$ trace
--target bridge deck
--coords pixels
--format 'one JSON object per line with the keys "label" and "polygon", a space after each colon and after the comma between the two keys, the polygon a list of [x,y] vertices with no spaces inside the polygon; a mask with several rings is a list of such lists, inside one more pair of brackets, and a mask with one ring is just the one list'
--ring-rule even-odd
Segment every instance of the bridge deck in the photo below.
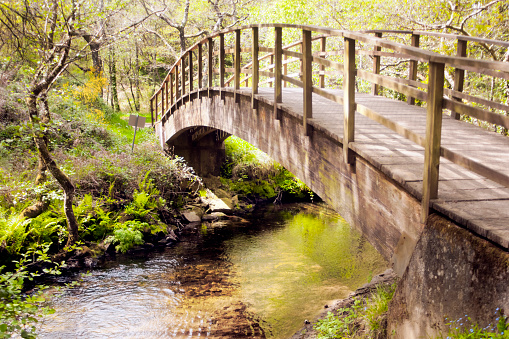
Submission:
{"label": "bridge deck", "polygon": [[[441,157],[439,180],[439,198],[430,204],[433,208],[478,234],[491,240],[505,248],[509,248],[509,189],[470,171]],[[351,148],[418,198],[422,198],[424,152],[424,148],[406,139],[390,129],[356,112],[355,121],[355,141]],[[442,147],[455,151],[498,172],[509,174],[509,138],[457,120],[444,115],[442,131]],[[396,123],[424,137],[426,125],[426,109],[378,96],[356,93],[356,102],[364,105]],[[343,136],[343,106],[317,95],[313,94],[313,118],[310,123],[314,127],[325,131],[333,137],[341,141]],[[303,98],[302,88],[283,88],[283,105],[302,116]],[[269,101],[273,100],[273,88],[260,88],[258,96]],[[341,90],[327,90],[337,95],[343,95]]]}

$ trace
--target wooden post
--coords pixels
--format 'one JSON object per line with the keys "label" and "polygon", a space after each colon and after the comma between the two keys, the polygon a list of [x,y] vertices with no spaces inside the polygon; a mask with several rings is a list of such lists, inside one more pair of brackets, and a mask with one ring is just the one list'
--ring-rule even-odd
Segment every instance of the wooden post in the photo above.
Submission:
{"label": "wooden post", "polygon": [[169,105],[170,101],[169,94],[169,86],[168,88],[169,74],[165,80],[165,101],[166,99],[165,103],[166,111],[168,110],[170,106]]}
{"label": "wooden post", "polygon": [[202,81],[203,83],[203,56],[202,45],[200,42],[198,45],[198,88],[199,89],[201,89],[203,86]]}
{"label": "wooden post", "polygon": [[212,38],[208,38],[208,87],[209,89],[213,87],[213,79],[214,75],[213,70],[213,40]]}
{"label": "wooden post", "polygon": [[185,68],[185,55],[183,55],[180,60],[181,64],[181,96],[183,100],[186,92],[186,88],[185,84],[186,80],[185,73],[186,75]]}
{"label": "wooden post", "polygon": [[177,102],[180,97],[180,92],[181,94],[179,87],[179,66],[177,63],[175,66],[175,102]]}
{"label": "wooden post", "polygon": [[155,118],[157,122],[158,119],[158,96],[159,92],[156,92],[155,99]]}
{"label": "wooden post", "polygon": [[[411,80],[415,81],[417,78],[417,73],[418,61],[416,60],[410,60],[409,65],[409,80]],[[412,34],[411,39],[411,45],[418,48],[419,46],[419,42],[420,36],[415,34]],[[415,98],[408,96],[407,99],[407,103],[410,105],[415,105]]]}
{"label": "wooden post", "polygon": [[279,120],[279,116],[277,106],[277,104],[282,102],[282,27],[275,27],[275,50],[274,73],[274,116]]}
{"label": "wooden post", "polygon": [[[285,55],[283,55],[283,62],[284,60],[283,67],[283,73],[286,77],[287,75],[287,65],[286,60],[287,62],[287,56]],[[287,81],[284,81],[283,84],[283,85],[286,89],[287,85]]]}
{"label": "wooden post", "polygon": [[[320,72],[321,74],[319,76],[319,84],[320,88],[324,88],[325,86],[325,66],[321,65],[320,66]],[[321,39],[320,37],[320,50],[321,52],[325,52],[326,50],[326,37],[322,37]]]}
{"label": "wooden post", "polygon": [[312,118],[312,50],[311,31],[303,30],[302,32],[303,36],[302,47],[302,53],[303,57],[302,61],[303,73],[302,77],[303,87],[303,129],[306,136],[310,136],[310,129],[308,124],[308,120]]}
{"label": "wooden post", "polygon": [[226,87],[225,86],[225,64],[224,35],[223,33],[220,33],[219,38],[220,38],[219,55],[219,70],[220,76],[219,74],[220,81],[219,86],[222,88]]}
{"label": "wooden post", "polygon": [[431,199],[436,199],[438,195],[439,165],[440,161],[441,128],[442,124],[442,108],[443,98],[444,76],[444,64],[438,63],[430,62],[429,67],[428,97],[427,106],[426,137],[426,141],[423,178],[423,194],[421,206],[421,222],[425,223],[429,214],[430,202]]}
{"label": "wooden post", "polygon": [[234,88],[236,91],[240,89],[241,64],[241,31],[239,30],[235,30],[235,45],[234,66],[235,71],[234,78]]}
{"label": "wooden post", "polygon": [[[274,55],[271,55],[270,58],[270,64],[273,65],[274,65]],[[269,87],[273,87],[273,81],[272,81],[270,82],[269,83]]]}
{"label": "wooden post", "polygon": [[162,85],[160,92],[161,90],[161,116],[164,116],[165,110],[165,93],[164,86],[165,88],[164,81]]}
{"label": "wooden post", "polygon": [[[465,71],[461,69],[456,68],[454,75],[454,90],[459,92],[463,92],[464,83],[464,79]],[[457,40],[457,57],[467,57],[467,40]],[[451,115],[454,119],[459,120],[460,118],[460,114],[452,110]],[[453,100],[457,101],[462,102],[462,99],[454,96],[452,96]]]}
{"label": "wooden post", "polygon": [[188,63],[189,71],[188,75],[189,87],[189,92],[190,94],[193,90],[193,60],[192,56],[193,54],[191,49],[188,54],[189,54],[189,59]]}
{"label": "wooden post", "polygon": [[170,103],[172,107],[174,103],[174,93],[173,88],[174,84],[173,77],[174,79],[173,73],[170,73],[169,77],[170,87],[170,95],[169,93],[170,99]]}
{"label": "wooden post", "polygon": [[255,99],[255,95],[258,94],[259,78],[259,32],[258,27],[253,27],[252,30],[252,109],[257,109],[257,102]]}
{"label": "wooden post", "polygon": [[344,99],[344,126],[343,149],[344,158],[346,163],[353,164],[355,159],[352,152],[349,148],[349,143],[354,141],[355,113],[355,78],[356,74],[355,55],[355,40],[353,39],[345,38],[344,45],[344,81],[343,85]]}
{"label": "wooden post", "polygon": [[154,122],[155,122],[154,118],[153,103],[153,98],[151,98],[150,101],[150,108],[151,118],[152,124],[151,122],[152,127],[154,126]]}
{"label": "wooden post", "polygon": [[[373,73],[376,74],[380,74],[380,69],[381,57],[376,55],[375,55],[373,59]],[[378,84],[374,83],[372,85],[372,94],[375,95],[379,95],[380,87]],[[381,47],[379,46],[375,46],[373,51],[377,52],[381,51]],[[376,32],[375,37],[379,38],[383,37],[381,32]]]}

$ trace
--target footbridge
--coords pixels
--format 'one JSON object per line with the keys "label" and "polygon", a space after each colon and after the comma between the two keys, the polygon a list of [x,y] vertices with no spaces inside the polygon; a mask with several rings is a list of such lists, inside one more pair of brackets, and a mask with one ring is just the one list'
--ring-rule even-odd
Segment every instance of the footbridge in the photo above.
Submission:
{"label": "footbridge", "polygon": [[[283,24],[260,24],[240,27],[214,33],[189,48],[174,65],[150,101],[153,123],[160,142],[174,148],[175,153],[184,157],[201,173],[217,173],[224,154],[223,140],[230,135],[236,135],[261,149],[297,176],[355,227],[390,261],[402,279],[389,312],[389,328],[403,338],[420,337],[444,328],[444,315],[463,317],[467,308],[470,316],[487,324],[492,305],[509,310],[509,168],[509,105],[493,100],[493,86],[509,84],[509,62],[483,60],[476,51],[483,48],[508,50],[509,42],[437,33],[410,31],[377,31],[355,32],[320,27]],[[439,54],[430,50],[436,41],[450,48],[452,55]]]}

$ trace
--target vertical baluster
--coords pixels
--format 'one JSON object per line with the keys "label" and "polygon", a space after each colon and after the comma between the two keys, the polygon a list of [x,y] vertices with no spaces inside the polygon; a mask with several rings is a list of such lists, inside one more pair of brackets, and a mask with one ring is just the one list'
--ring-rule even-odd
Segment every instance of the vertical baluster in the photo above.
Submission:
{"label": "vertical baluster", "polygon": [[150,111],[151,115],[152,127],[154,126],[154,122],[155,122],[154,118],[153,103],[153,98],[151,98],[150,101]]}
{"label": "vertical baluster", "polygon": [[163,117],[165,112],[165,98],[164,81],[163,83],[160,90],[161,92],[161,117]]}
{"label": "vertical baluster", "polygon": [[[459,92],[463,92],[465,71],[456,67],[454,75],[454,90]],[[457,40],[457,57],[467,57],[467,40]],[[451,115],[454,119],[459,120],[460,118],[460,114],[452,110]],[[453,94],[452,98],[456,101],[462,102],[462,98],[455,97]]]}
{"label": "vertical baluster", "polygon": [[174,91],[173,89],[174,83],[173,79],[174,77],[173,73],[170,73],[169,78],[170,87],[169,87],[170,105],[173,106],[174,102]]}
{"label": "vertical baluster", "polygon": [[191,93],[192,92],[194,88],[193,83],[193,76],[194,78],[193,71],[193,54],[191,49],[188,54],[189,54],[188,61],[189,72],[188,73],[189,89],[189,93]]}
{"label": "vertical baluster", "polygon": [[444,64],[438,63],[430,62],[429,67],[428,97],[427,106],[426,135],[426,141],[423,180],[423,194],[421,208],[421,222],[425,223],[426,219],[429,214],[430,200],[438,198],[438,188],[441,138],[442,116],[443,91],[444,83]]}
{"label": "vertical baluster", "polygon": [[203,87],[202,81],[203,83],[203,56],[202,45],[200,42],[198,45],[198,82],[197,86],[199,90],[200,89]]}
{"label": "vertical baluster", "polygon": [[241,31],[236,29],[235,34],[235,43],[234,68],[235,72],[234,77],[234,88],[236,91],[240,89],[241,66]]}
{"label": "vertical baluster", "polygon": [[157,122],[158,118],[158,98],[159,92],[160,91],[156,92],[155,99],[155,119]]}
{"label": "vertical baluster", "polygon": [[353,155],[353,151],[350,150],[349,143],[354,141],[355,119],[355,75],[356,71],[355,58],[355,39],[344,38],[344,82],[343,86],[344,96],[344,126],[343,149],[344,158],[346,163],[353,164],[355,159]]}
{"label": "vertical baluster", "polygon": [[281,78],[282,72],[282,27],[275,27],[275,46],[274,77],[274,116],[278,119],[280,118],[278,113],[277,104],[282,102],[282,76]]}
{"label": "vertical baluster", "polygon": [[219,86],[222,88],[226,87],[225,86],[225,64],[224,35],[223,33],[220,33],[219,37],[220,41],[219,52],[219,79],[220,81]]}
{"label": "vertical baluster", "polygon": [[[409,67],[409,80],[413,80],[414,82],[417,78],[417,75],[418,61],[416,60],[410,60]],[[420,36],[416,34],[412,34],[411,41],[411,45],[414,47],[418,48],[419,46],[419,40]],[[415,98],[408,96],[407,99],[407,103],[410,105],[415,105]]]}
{"label": "vertical baluster", "polygon": [[259,76],[259,31],[258,27],[253,27],[252,30],[252,109],[257,109],[257,102],[255,99],[255,95],[258,94]]}
{"label": "vertical baluster", "polygon": [[[270,65],[273,66],[274,64],[274,55],[271,55],[270,58]],[[272,89],[273,85],[273,81],[270,81],[269,83],[269,87],[271,87]]]}
{"label": "vertical baluster", "polygon": [[[287,55],[283,55],[283,73],[286,77],[288,73],[287,72]],[[287,81],[284,81],[283,84],[283,85],[286,89],[287,85]]]}
{"label": "vertical baluster", "polygon": [[165,80],[165,107],[166,109],[165,114],[169,107],[169,100],[170,102],[169,96],[169,92],[168,83],[169,75],[168,75]]}
{"label": "vertical baluster", "polygon": [[183,55],[180,60],[181,68],[181,85],[180,83],[181,89],[181,96],[184,101],[184,99],[186,91],[186,81],[185,62],[185,55]]}
{"label": "vertical baluster", "polygon": [[[325,66],[321,65],[320,66],[320,72],[321,74],[319,76],[319,86],[320,88],[324,88],[325,86]],[[322,37],[321,39],[320,37],[320,50],[321,52],[325,52],[326,50],[326,37]],[[322,54],[321,57],[324,57]]]}
{"label": "vertical baluster", "polygon": [[309,136],[310,132],[310,128],[308,124],[308,120],[312,118],[312,52],[311,35],[311,31],[303,30],[302,33],[302,64],[303,72],[302,70],[303,94],[303,123],[304,135]]}
{"label": "vertical baluster", "polygon": [[[373,73],[376,74],[380,74],[380,67],[381,57],[378,55],[374,55],[373,62]],[[372,94],[375,95],[379,95],[380,86],[378,84],[374,83],[372,85]],[[379,38],[383,37],[381,32],[376,32],[374,36]],[[373,51],[377,52],[381,51],[381,47],[379,46],[375,46]]]}
{"label": "vertical baluster", "polygon": [[177,63],[175,66],[175,102],[177,102],[180,97],[181,92],[179,86],[179,66]]}
{"label": "vertical baluster", "polygon": [[214,77],[213,68],[213,40],[212,38],[208,38],[208,86],[209,88],[213,87],[213,81]]}

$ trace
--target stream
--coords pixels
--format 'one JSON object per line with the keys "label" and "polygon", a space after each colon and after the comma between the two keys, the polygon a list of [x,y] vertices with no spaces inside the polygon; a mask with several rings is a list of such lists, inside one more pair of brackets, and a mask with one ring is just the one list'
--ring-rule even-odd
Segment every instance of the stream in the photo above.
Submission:
{"label": "stream", "polygon": [[323,205],[307,204],[294,204],[279,206],[270,206],[247,218],[251,222],[227,222],[205,223],[194,227],[187,227],[179,242],[173,247],[141,257],[120,257],[86,276],[79,286],[67,289],[51,299],[51,306],[57,311],[41,320],[39,332],[41,338],[153,338],[170,337],[183,338],[194,337],[225,338],[289,338],[302,327],[306,319],[313,320],[330,300],[348,297],[349,293],[369,281],[372,276],[384,271],[388,265],[381,256],[357,231],[353,229],[337,214]]}

